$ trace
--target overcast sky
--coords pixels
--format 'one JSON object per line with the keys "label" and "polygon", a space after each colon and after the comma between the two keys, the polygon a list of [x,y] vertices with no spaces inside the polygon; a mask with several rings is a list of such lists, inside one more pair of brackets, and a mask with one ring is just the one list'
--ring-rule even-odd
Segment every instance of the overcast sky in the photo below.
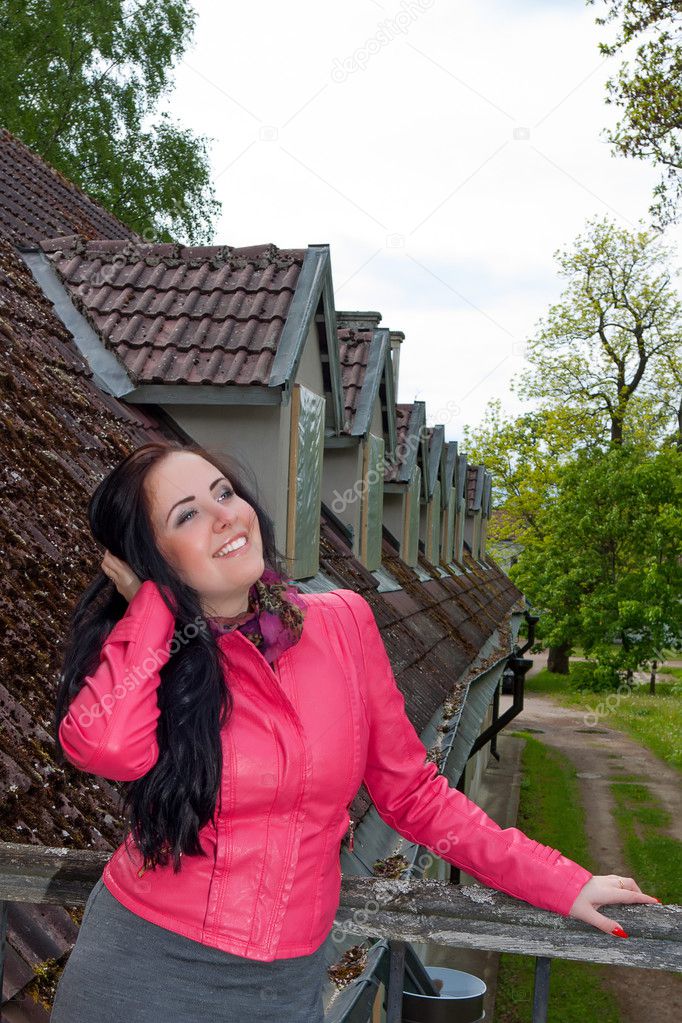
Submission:
{"label": "overcast sky", "polygon": [[[646,216],[658,172],[645,163],[612,156],[599,130],[615,123],[617,111],[604,103],[604,83],[618,63],[599,54],[597,41],[605,35],[582,0],[517,0],[513,3],[454,0],[347,0],[339,2],[254,0],[247,4],[195,0],[198,18],[194,44],[178,68],[169,110],[194,131],[210,136],[214,183],[224,209],[213,242],[238,246],[272,242],[283,248],[330,243],[337,309],[378,309],[384,326],[404,331],[398,401],[425,400],[428,423],[445,422],[447,439],[461,439],[463,423],[479,424],[489,400],[499,396],[508,412],[522,407],[507,386],[524,365],[524,342],[562,289],[552,254],[572,243],[590,217],[607,214],[632,229]],[[679,242],[680,228],[668,231],[669,242]]]}

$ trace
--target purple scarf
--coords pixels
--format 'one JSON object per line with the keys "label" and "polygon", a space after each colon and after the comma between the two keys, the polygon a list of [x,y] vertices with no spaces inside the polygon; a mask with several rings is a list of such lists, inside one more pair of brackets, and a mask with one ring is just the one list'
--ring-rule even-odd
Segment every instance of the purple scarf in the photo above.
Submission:
{"label": "purple scarf", "polygon": [[208,619],[208,624],[216,637],[223,633],[237,629],[257,647],[270,664],[285,650],[299,641],[302,632],[306,606],[297,591],[272,570],[267,569],[249,590],[248,610],[236,616],[218,616]]}

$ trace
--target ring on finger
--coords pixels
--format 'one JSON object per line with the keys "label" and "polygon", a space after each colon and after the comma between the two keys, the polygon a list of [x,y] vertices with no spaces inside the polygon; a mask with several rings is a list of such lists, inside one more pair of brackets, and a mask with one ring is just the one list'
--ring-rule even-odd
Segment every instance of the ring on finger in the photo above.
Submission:
{"label": "ring on finger", "polygon": [[625,885],[622,878],[619,878],[618,882],[620,888],[625,888]]}

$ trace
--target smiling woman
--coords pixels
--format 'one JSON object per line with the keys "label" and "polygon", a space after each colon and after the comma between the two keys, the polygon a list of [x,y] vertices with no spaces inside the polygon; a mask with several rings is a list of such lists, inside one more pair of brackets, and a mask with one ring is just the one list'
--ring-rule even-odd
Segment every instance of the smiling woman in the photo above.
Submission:
{"label": "smiling woman", "polygon": [[208,615],[233,616],[247,610],[249,589],[264,572],[263,545],[258,517],[252,503],[237,493],[227,475],[216,476],[216,465],[191,450],[172,453],[152,466],[146,477],[144,487],[149,500],[150,516],[156,542],[161,553],[183,581],[197,592],[203,608]]}
{"label": "smiling woman", "polygon": [[135,1022],[236,1023],[249,1015],[263,1023],[322,1023],[323,944],[331,935],[341,889],[340,844],[349,830],[349,806],[363,781],[382,820],[409,841],[425,846],[483,883],[553,912],[577,917],[624,938],[623,929],[595,909],[606,902],[654,902],[631,878],[595,877],[581,865],[513,828],[502,829],[438,771],[410,721],[369,601],[351,589],[301,594],[289,587],[276,552],[272,522],[243,483],[237,466],[180,445],[148,444],[128,456],[99,484],[88,505],[90,528],[106,551],[100,573],[76,606],[57,699],[56,740],[61,759],[96,775],[126,783],[124,803],[131,829],[107,863],[86,909],[82,929],[57,991],[52,1023]]}
{"label": "smiling woman", "polygon": [[[101,571],[79,600],[73,612],[56,705],[55,732],[58,760],[127,784],[123,803],[131,831],[117,853],[128,851],[129,837],[141,862],[134,887],[149,886],[143,875],[164,868],[182,876],[183,855],[206,860],[209,870],[216,865],[210,840],[221,803],[223,732],[235,704],[220,636],[234,628],[270,664],[302,636],[303,610],[297,594],[286,586],[282,561],[275,547],[273,523],[243,481],[244,469],[235,459],[210,455],[197,445],[152,443],[133,451],[98,485],[87,507],[93,537],[105,548]],[[122,891],[111,874],[94,888],[79,936],[58,988],[52,1020],[89,1023],[108,1005],[115,1019],[131,1015],[121,1004],[122,976],[139,1020],[191,1019],[195,1010],[219,1020],[239,1020],[256,1006],[261,1020],[279,1020],[282,1004],[299,1020],[321,1020],[322,946],[307,954],[263,963],[185,935],[181,925],[156,926]],[[154,974],[162,980],[160,989],[150,998]]]}
{"label": "smiling woman", "polygon": [[[116,766],[121,780],[133,782],[124,797],[132,832],[147,864],[165,863],[170,853],[176,871],[182,854],[200,853],[199,832],[214,813],[220,778],[222,751],[219,731],[233,708],[230,687],[225,684],[223,655],[208,625],[211,618],[236,615],[248,609],[256,582],[264,592],[263,574],[269,572],[267,585],[275,588],[271,607],[289,615],[292,624],[299,609],[278,598],[285,572],[275,545],[273,523],[243,481],[244,469],[235,459],[213,456],[197,445],[185,447],[175,443],[149,443],[132,452],[98,485],[89,502],[88,519],[94,538],[106,549],[101,571],[81,597],[73,612],[56,705],[55,733],[58,755],[91,767],[105,736],[82,730],[68,707],[87,685],[89,677],[118,635],[128,635],[140,603],[152,599],[163,612],[149,621],[145,640],[164,681],[157,695],[147,689],[155,727],[149,741],[137,748],[129,742],[129,764]],[[176,651],[167,645],[176,630],[179,638]],[[239,537],[247,541],[224,555]]]}

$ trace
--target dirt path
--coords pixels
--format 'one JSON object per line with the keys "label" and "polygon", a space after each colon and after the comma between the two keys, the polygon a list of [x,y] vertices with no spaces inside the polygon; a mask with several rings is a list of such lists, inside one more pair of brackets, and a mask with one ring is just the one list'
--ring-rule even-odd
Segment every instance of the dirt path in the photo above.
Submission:
{"label": "dirt path", "polygon": [[[618,777],[635,775],[671,814],[672,822],[668,833],[682,842],[682,790],[679,774],[629,737],[611,728],[601,720],[594,728],[586,725],[585,712],[577,708],[564,708],[547,695],[525,694],[523,712],[514,720],[516,728],[536,731],[539,740],[564,754],[576,767],[584,805],[590,809],[586,817],[586,829],[591,851],[601,873],[631,874],[624,859],[616,824],[612,816],[613,808],[610,786]],[[610,966],[604,968],[605,982],[618,1001],[622,1023],[642,1023],[650,1020],[659,1023],[677,1023],[682,1017],[682,976],[661,971]],[[500,713],[505,710],[512,698],[505,696],[500,699]]]}

